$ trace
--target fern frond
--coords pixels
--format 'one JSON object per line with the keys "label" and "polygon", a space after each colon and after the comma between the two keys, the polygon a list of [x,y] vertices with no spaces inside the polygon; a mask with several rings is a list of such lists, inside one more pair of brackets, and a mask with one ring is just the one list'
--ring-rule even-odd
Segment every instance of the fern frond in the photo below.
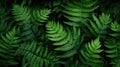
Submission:
{"label": "fern frond", "polygon": [[33,23],[39,24],[47,21],[45,20],[48,20],[48,16],[49,17],[48,15],[52,12],[51,11],[50,9],[42,9],[38,8],[40,9],[34,9],[36,10],[32,9],[33,10],[32,13]]}
{"label": "fern frond", "polygon": [[20,21],[22,25],[23,24],[26,23],[30,23],[30,18],[31,16],[29,8],[24,6],[16,5],[17,4],[13,5],[12,12],[13,16],[14,14],[15,21]]}
{"label": "fern frond", "polygon": [[97,66],[98,65],[99,66],[103,61],[102,60],[102,56],[98,55],[104,50],[100,49],[101,45],[99,39],[99,37],[94,40],[92,40],[89,44],[89,42],[85,44],[83,48],[81,50],[80,48],[80,53],[79,58],[82,63],[87,64],[91,66]]}
{"label": "fern frond", "polygon": [[85,18],[91,17],[91,12],[92,12],[98,8],[98,6],[96,5],[98,1],[99,0],[91,1],[87,1],[83,2],[82,0],[75,0],[77,1],[72,0],[70,1],[65,2],[65,5],[63,5],[64,10],[63,8],[62,12],[64,13],[64,17],[68,19],[69,20],[71,21],[69,22],[70,21],[64,23],[66,23],[66,24],[74,26],[80,26],[82,22],[85,22],[83,21],[87,19]]}
{"label": "fern frond", "polygon": [[[4,63],[5,63],[9,65],[14,65],[19,64],[14,60],[15,58],[15,53],[19,45],[20,41],[19,37],[16,36],[17,32],[18,34],[19,32],[20,31],[15,28],[13,28],[12,31],[9,32],[5,35],[1,35],[0,44],[0,61],[2,58],[3,62]],[[3,63],[3,65],[4,65],[4,64]]]}
{"label": "fern frond", "polygon": [[[48,21],[46,25],[46,27],[47,31],[45,32],[49,33],[47,35],[49,40],[54,41],[59,41],[53,44],[53,45],[57,45],[55,46],[60,45],[62,45],[68,42],[71,36],[69,32],[68,34],[67,32],[59,22],[56,23],[55,21]],[[63,41],[63,39],[64,39],[64,40]],[[71,41],[71,40],[70,39],[70,41]]]}
{"label": "fern frond", "polygon": [[114,21],[114,23],[111,23],[110,30],[111,28],[111,33],[109,35],[113,37],[118,38],[120,37],[120,23],[119,25],[117,21]]}
{"label": "fern frond", "polygon": [[59,61],[59,58],[57,57],[53,51],[48,51],[50,50],[46,47],[42,47],[44,46],[41,44],[38,45],[35,41],[31,41],[33,42],[28,42],[21,44],[21,45],[16,52],[17,57],[18,56],[22,56],[20,55],[24,56],[24,60],[25,58],[27,62],[29,67],[45,67],[43,66],[48,67],[55,67],[55,64],[56,66]]}
{"label": "fern frond", "polygon": [[[75,56],[73,55],[77,54],[77,51],[79,47],[80,47],[82,42],[83,42],[84,38],[81,34],[80,31],[80,29],[73,27],[71,30],[70,28],[72,37],[70,38],[72,38],[72,42],[71,46],[65,44],[64,46],[58,47],[58,50],[60,47],[63,51],[65,49],[72,48],[70,49],[61,55],[58,56],[64,58]],[[71,48],[72,45],[75,46]]]}
{"label": "fern frond", "polygon": [[107,53],[107,55],[106,56],[110,58],[114,58],[117,57],[117,48],[116,50],[117,46],[116,41],[115,39],[109,39],[107,42],[106,40],[104,45],[107,49],[106,48],[105,53]]}
{"label": "fern frond", "polygon": [[[109,27],[110,22],[111,24],[111,20],[110,15],[109,15],[102,13],[103,14],[99,15],[98,19],[97,16],[94,14],[92,14],[93,21],[89,19],[88,20],[89,22],[83,24],[87,27],[86,31],[88,28],[88,31],[91,31],[89,32],[95,36],[102,34],[106,34],[108,32],[106,31]],[[87,31],[86,32],[87,34]]]}
{"label": "fern frond", "polygon": [[[51,9],[51,16],[55,19],[60,19],[62,16],[62,11],[61,13],[62,9],[61,4],[63,4],[63,0],[48,0],[46,1],[42,4],[43,6]],[[54,18],[55,16],[56,18]],[[44,4],[45,3],[47,4]],[[56,17],[56,16],[57,16],[58,17]]]}
{"label": "fern frond", "polygon": [[106,48],[104,52],[106,53],[106,57],[110,58],[109,59],[109,64],[113,66],[111,67],[117,66],[118,65],[120,61],[119,62],[120,58],[119,59],[120,55],[120,51],[119,53],[120,47],[119,49],[120,43],[120,42],[119,42],[115,39],[111,38],[111,39],[106,40],[104,45],[107,49]]}
{"label": "fern frond", "polygon": [[117,21],[113,22],[115,23],[111,23],[111,27],[110,28],[111,30],[116,32],[120,32],[120,23],[119,25]]}
{"label": "fern frond", "polygon": [[[48,16],[51,13],[51,10],[50,9],[33,9],[33,8],[29,8],[25,6],[13,5],[13,9],[12,9],[13,11],[12,12],[16,21],[21,21],[22,23],[30,23],[32,21],[33,23],[40,24],[41,22],[45,22],[48,19]],[[33,20],[33,21],[32,21]]]}
{"label": "fern frond", "polygon": [[[76,50],[72,50],[75,46],[79,46],[76,44],[76,40],[79,38],[80,34],[80,30],[74,27],[73,26],[73,30],[72,28],[71,30],[67,28],[66,29],[62,26],[63,25],[58,22],[52,21],[48,21],[50,22],[47,22],[46,26],[47,32],[46,30],[48,39],[54,42],[53,45],[57,47],[53,50],[61,51],[65,51],[67,52],[60,57],[69,57],[75,54],[76,52]],[[69,33],[72,32],[74,33]]]}
{"label": "fern frond", "polygon": [[13,24],[13,22],[10,22],[6,21],[10,18],[3,18],[5,19],[1,18],[0,19],[0,35],[5,34],[9,31],[10,31],[12,27],[11,27]]}

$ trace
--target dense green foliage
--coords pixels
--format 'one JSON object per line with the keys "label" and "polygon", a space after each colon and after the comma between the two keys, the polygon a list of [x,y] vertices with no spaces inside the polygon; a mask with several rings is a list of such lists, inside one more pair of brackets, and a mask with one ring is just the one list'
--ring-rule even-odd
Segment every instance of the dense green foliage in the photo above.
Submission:
{"label": "dense green foliage", "polygon": [[111,0],[0,0],[0,67],[120,67],[120,18],[119,20],[120,12],[120,1],[118,0],[115,1]]}

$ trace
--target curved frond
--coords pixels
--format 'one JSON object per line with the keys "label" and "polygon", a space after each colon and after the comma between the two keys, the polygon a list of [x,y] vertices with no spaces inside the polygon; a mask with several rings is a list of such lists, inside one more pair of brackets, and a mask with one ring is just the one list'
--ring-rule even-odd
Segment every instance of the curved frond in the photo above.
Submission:
{"label": "curved frond", "polygon": [[91,66],[95,66],[99,65],[103,62],[102,57],[103,56],[98,55],[104,50],[100,49],[101,45],[99,39],[99,37],[97,38],[96,39],[91,41],[91,42],[86,43],[82,49],[80,49],[80,53],[79,58],[82,63],[87,64]]}
{"label": "curved frond", "polygon": [[[106,34],[108,32],[106,31],[109,27],[110,22],[111,24],[111,20],[110,15],[109,15],[102,13],[101,16],[100,14],[98,18],[95,14],[92,14],[93,21],[90,19],[89,18],[87,23],[85,23],[83,24],[87,27],[86,31],[88,28],[88,32],[89,30],[91,34],[95,36],[102,34]],[[87,31],[86,32],[87,34]]]}
{"label": "curved frond", "polygon": [[111,23],[111,27],[110,28],[111,30],[116,32],[120,32],[120,23],[119,25],[117,21],[113,22],[115,23]]}
{"label": "curved frond", "polygon": [[[79,46],[75,43],[78,41],[76,41],[80,36],[80,30],[77,28],[73,27],[73,29],[63,28],[65,27],[61,26],[63,25],[58,22],[52,21],[48,21],[50,22],[47,22],[46,26],[47,32],[46,30],[48,39],[54,42],[53,45],[54,46],[55,46],[57,47],[53,50],[60,51],[66,51],[66,53],[62,56],[60,57],[68,57],[74,55],[76,52],[76,50],[72,50],[75,46]],[[72,32],[74,33],[69,33]]]}
{"label": "curved frond", "polygon": [[111,23],[110,29],[112,30],[112,33],[108,34],[114,37],[119,38],[120,36],[120,23],[119,25],[117,21],[113,22],[115,23]]}
{"label": "curved frond", "polygon": [[99,7],[96,5],[98,1],[98,0],[91,1],[87,1],[83,2],[82,0],[78,0],[74,1],[75,0],[72,0],[65,2],[65,4],[61,6],[64,8],[62,11],[64,13],[64,17],[68,19],[69,21],[70,19],[70,23],[68,22],[65,23],[73,26],[80,26],[82,21],[83,22],[85,21],[83,20],[87,20],[85,19],[91,17],[91,13]]}
{"label": "curved frond", "polygon": [[28,7],[17,5],[13,5],[12,14],[13,14],[16,21],[19,21],[23,23],[29,23],[30,21],[31,14],[30,13],[30,9],[29,11]]}
{"label": "curved frond", "polygon": [[[13,27],[12,31],[9,32],[5,35],[1,35],[0,44],[0,60],[2,60],[2,63],[4,63],[8,65],[14,65],[18,64],[17,61],[13,60],[15,59],[15,53],[19,45],[20,41],[19,37],[16,36],[17,33],[19,33],[19,30],[18,30],[14,28]],[[4,65],[5,64],[3,64],[3,65]]]}
{"label": "curved frond", "polygon": [[46,19],[47,21],[49,16],[48,16],[51,12],[51,10],[49,9],[34,9],[36,10],[32,9],[33,11],[32,10],[32,15],[33,23],[39,24],[45,22],[46,22]]}
{"label": "curved frond", "polygon": [[26,59],[27,62],[29,67],[54,67],[59,63],[59,59],[55,54],[53,51],[48,51],[50,50],[46,47],[43,47],[42,44],[39,45],[34,41],[30,42],[28,42],[21,44],[21,45],[16,52],[17,57],[18,56],[21,56],[22,55],[24,59]]}
{"label": "curved frond", "polygon": [[119,49],[120,45],[120,41],[119,43],[116,39],[111,38],[111,39],[106,40],[104,45],[107,49],[106,48],[104,52],[106,53],[106,57],[108,57],[110,61],[109,61],[112,66],[112,67],[116,66],[117,67],[117,65],[118,65],[120,61],[119,62],[120,58],[119,59],[120,55],[120,51],[119,53],[120,47]]}
{"label": "curved frond", "polygon": [[5,34],[10,31],[12,27],[11,27],[13,24],[13,22],[8,22],[7,20],[9,19],[7,18],[2,19],[4,18],[0,18],[0,35]]}

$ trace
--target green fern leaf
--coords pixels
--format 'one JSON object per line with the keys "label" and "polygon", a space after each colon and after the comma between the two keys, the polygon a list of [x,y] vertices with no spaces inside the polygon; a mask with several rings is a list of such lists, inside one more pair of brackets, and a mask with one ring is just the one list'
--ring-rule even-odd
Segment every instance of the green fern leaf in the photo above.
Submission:
{"label": "green fern leaf", "polygon": [[34,42],[30,42],[21,44],[21,45],[18,49],[16,53],[17,56],[19,56],[23,55],[27,62],[29,67],[44,67],[42,66],[49,67],[53,67],[58,64],[59,60],[59,59],[55,54],[54,52],[50,51],[49,50],[47,47],[43,47],[42,44],[38,45],[37,43],[33,41]]}
{"label": "green fern leaf", "polygon": [[[14,65],[18,64],[17,61],[13,60],[15,59],[15,53],[18,47],[21,40],[19,39],[20,38],[15,35],[19,33],[19,32],[20,31],[15,28],[12,29],[12,30],[5,35],[1,35],[0,44],[0,55],[1,59],[0,60],[3,60],[3,63],[8,63],[6,64],[9,65]],[[6,66],[4,64],[2,65]]]}
{"label": "green fern leaf", "polygon": [[[98,54],[101,53],[104,50],[100,49],[101,45],[99,40],[99,37],[95,39],[94,41],[92,40],[91,43],[86,43],[83,49],[83,48],[80,50],[80,60],[81,60],[81,62],[83,62],[84,64],[87,64],[93,66],[95,65],[95,66],[101,64],[103,61],[102,61],[102,57]],[[85,61],[87,61],[85,62]],[[83,59],[82,58],[83,58]],[[82,59],[82,60],[81,59]]]}
{"label": "green fern leaf", "polygon": [[111,30],[112,30],[116,32],[119,32],[120,30],[120,26],[116,20],[114,23],[111,23],[111,28],[110,26]]}
{"label": "green fern leaf", "polygon": [[49,16],[48,16],[51,12],[51,10],[49,9],[37,9],[35,10],[31,9],[33,10],[32,15],[33,21],[34,19],[33,23],[39,24],[43,22],[46,22],[46,19],[47,21]]}
{"label": "green fern leaf", "polygon": [[[59,57],[69,57],[77,53],[76,52],[77,49],[74,50],[74,49],[77,45],[77,47],[80,46],[76,44],[78,40],[77,40],[80,36],[80,30],[79,29],[74,27],[70,30],[69,28],[64,29],[64,27],[58,22],[51,21],[47,22],[46,26],[47,32],[46,30],[48,39],[54,42],[53,45],[54,46],[56,46],[54,50],[59,51],[65,51],[65,53],[62,53],[64,54]],[[74,33],[69,33],[72,32]]]}
{"label": "green fern leaf", "polygon": [[9,18],[0,18],[0,35],[5,34],[10,31],[12,27],[10,26],[13,25],[13,22],[8,22],[8,19],[11,19]]}
{"label": "green fern leaf", "polygon": [[[109,28],[109,24],[111,23],[111,18],[110,18],[110,15],[104,14],[103,12],[101,15],[99,15],[99,18],[97,18],[97,16],[95,14],[92,14],[92,17],[93,17],[93,21],[89,19],[88,19],[89,22],[83,24],[87,27],[86,32],[87,33],[87,31],[90,31],[91,34],[94,35],[94,36],[101,35],[101,34],[106,34],[108,32],[106,31]],[[88,29],[88,30],[87,29]]]}
{"label": "green fern leaf", "polygon": [[118,63],[119,65],[119,58],[120,60],[119,56],[120,57],[119,49],[120,51],[119,47],[119,43],[120,45],[119,41],[115,40],[117,39],[109,38],[111,39],[106,40],[104,45],[107,49],[104,51],[106,54],[106,58],[107,56],[110,60],[110,64],[112,64],[112,67],[117,66]]}
{"label": "green fern leaf", "polygon": [[17,5],[13,5],[12,14],[13,14],[16,21],[21,21],[22,23],[20,24],[26,23],[30,23],[30,18],[31,16],[29,8],[24,6]]}
{"label": "green fern leaf", "polygon": [[117,21],[113,21],[115,22],[113,23],[111,23],[110,29],[113,31],[108,35],[118,38],[120,37],[120,23],[119,25]]}
{"label": "green fern leaf", "polygon": [[[64,13],[64,17],[68,19],[68,21],[69,19],[71,23],[69,24],[69,22],[65,22],[66,24],[73,26],[78,26],[82,24],[80,23],[85,21],[83,20],[87,20],[85,19],[91,17],[91,12],[92,12],[99,7],[97,6],[96,5],[98,1],[97,0],[93,1],[87,1],[83,2],[78,0],[77,1],[71,0],[73,1],[68,1],[64,3],[66,4],[61,6],[64,8],[62,11]],[[72,25],[73,24],[75,25]]]}

